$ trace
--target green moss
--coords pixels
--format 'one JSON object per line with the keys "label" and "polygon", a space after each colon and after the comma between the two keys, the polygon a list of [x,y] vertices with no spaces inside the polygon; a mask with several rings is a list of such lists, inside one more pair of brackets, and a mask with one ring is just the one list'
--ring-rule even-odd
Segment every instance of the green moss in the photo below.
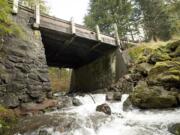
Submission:
{"label": "green moss", "polygon": [[168,82],[167,83],[171,82],[175,83],[178,82],[176,83],[180,82],[180,77],[176,75],[166,75],[165,77],[163,74],[161,78],[159,78],[159,81],[166,83],[164,82]]}
{"label": "green moss", "polygon": [[159,87],[155,86],[153,87],[149,87],[144,81],[143,83],[139,83],[135,88],[135,89],[130,95],[130,99],[133,105],[143,109],[154,108],[167,108],[177,106],[177,104],[176,97],[173,95],[167,92],[167,94],[162,93],[164,92],[166,93],[163,88],[164,87]]}
{"label": "green moss", "polygon": [[0,11],[1,9],[0,14],[0,37],[11,35],[17,36],[21,36],[23,35],[22,32],[21,28],[15,23],[12,20],[10,16],[10,8],[8,4],[8,1],[4,0],[0,0]]}
{"label": "green moss", "polygon": [[180,46],[180,40],[176,40],[178,41],[173,41],[168,43],[166,46],[167,49],[172,51],[176,50],[177,47]]}
{"label": "green moss", "polygon": [[0,134],[5,135],[9,135],[13,134],[10,132],[12,132],[11,130],[13,126],[16,122],[17,120],[13,112],[12,111],[7,109],[0,105]]}
{"label": "green moss", "polygon": [[170,86],[175,86],[179,84],[180,82],[180,62],[176,61],[165,61],[163,62],[157,62],[155,66],[150,70],[148,77],[148,83],[151,84]]}

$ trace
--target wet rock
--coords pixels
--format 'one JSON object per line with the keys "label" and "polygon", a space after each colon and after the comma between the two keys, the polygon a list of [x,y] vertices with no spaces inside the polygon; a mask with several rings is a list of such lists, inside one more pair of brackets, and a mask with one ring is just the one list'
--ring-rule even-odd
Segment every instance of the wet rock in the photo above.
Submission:
{"label": "wet rock", "polygon": [[126,75],[123,77],[119,79],[117,83],[111,85],[108,89],[108,91],[114,92],[129,93],[133,90],[134,84],[133,80],[132,80],[130,75],[128,75],[130,74]]}
{"label": "wet rock", "polygon": [[175,135],[180,135],[180,123],[176,123],[178,124],[175,124],[171,126],[168,128],[169,132],[170,132]]}
{"label": "wet rock", "polygon": [[117,101],[121,101],[122,93],[118,92],[115,92],[113,96],[113,99]]}
{"label": "wet rock", "polygon": [[124,101],[123,106],[123,111],[133,110],[132,109],[132,104],[129,97],[125,100],[127,101]]}
{"label": "wet rock", "polygon": [[112,100],[116,101],[120,101],[122,96],[121,92],[107,92],[106,96],[106,100],[109,101],[114,101]]}
{"label": "wet rock", "polygon": [[104,114],[111,115],[111,109],[108,104],[105,103],[96,107],[96,111],[106,113]]}
{"label": "wet rock", "polygon": [[57,106],[58,102],[55,100],[46,100],[41,103],[32,103],[34,102],[29,103],[25,103],[21,104],[20,110],[19,110],[22,116],[23,115],[30,113],[37,113],[37,112],[45,110],[45,109]]}
{"label": "wet rock", "polygon": [[134,91],[130,94],[130,100],[133,105],[143,109],[154,108],[164,108],[177,107],[178,105],[176,98],[176,96],[172,93],[164,90],[164,88],[162,87],[157,86],[149,87],[148,86],[146,83],[147,82],[140,82],[136,87]]}
{"label": "wet rock", "polygon": [[[88,122],[83,121],[75,115],[73,113],[72,115],[70,114],[68,115],[63,113],[61,114],[57,113],[59,114],[55,114],[47,115],[49,114],[29,116],[21,118],[18,122],[14,128],[14,132],[17,133],[28,134],[39,135],[39,129],[42,130],[46,129],[47,128],[53,128],[53,131],[63,133],[61,134],[66,134],[66,132],[74,131],[74,129],[78,129],[86,125],[84,125],[84,123],[91,126],[92,123],[87,121]],[[47,133],[45,132],[43,131],[43,133]]]}
{"label": "wet rock", "polygon": [[82,104],[79,99],[75,98],[73,98],[72,101],[74,106],[78,106],[82,105]]}
{"label": "wet rock", "polygon": [[39,133],[39,135],[50,135],[52,134],[48,133],[48,131],[44,130],[40,130]]}
{"label": "wet rock", "polygon": [[112,92],[107,92],[106,97],[107,102],[108,101],[113,100],[114,96],[114,93]]}
{"label": "wet rock", "polygon": [[59,96],[58,103],[58,109],[69,107],[73,106],[72,97],[64,96],[60,97]]}
{"label": "wet rock", "polygon": [[47,93],[47,98],[52,99],[53,99],[53,92],[51,91]]}

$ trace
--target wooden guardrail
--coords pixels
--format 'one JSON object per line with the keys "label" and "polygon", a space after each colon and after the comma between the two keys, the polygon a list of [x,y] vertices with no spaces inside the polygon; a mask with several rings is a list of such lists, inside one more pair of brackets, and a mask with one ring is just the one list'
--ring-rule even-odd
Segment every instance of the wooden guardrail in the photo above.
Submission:
{"label": "wooden guardrail", "polygon": [[33,25],[33,26],[35,29],[39,29],[39,27],[47,27],[51,25],[51,28],[55,30],[58,30],[58,28],[63,32],[74,35],[77,35],[82,37],[87,38],[91,40],[97,40],[97,41],[109,44],[114,45],[120,46],[121,49],[120,41],[118,33],[118,29],[116,24],[112,25],[114,26],[114,37],[112,37],[102,34],[101,33],[98,25],[96,25],[96,32],[90,30],[84,26],[77,24],[75,24],[73,19],[72,17],[71,21],[67,21],[45,14],[41,14],[40,12],[40,8],[38,0],[37,1],[36,5],[34,10],[24,6],[19,3],[19,0],[10,0],[10,2],[13,6],[12,7],[12,13],[14,14],[18,14],[18,8],[24,9],[25,10],[34,14],[35,21]]}

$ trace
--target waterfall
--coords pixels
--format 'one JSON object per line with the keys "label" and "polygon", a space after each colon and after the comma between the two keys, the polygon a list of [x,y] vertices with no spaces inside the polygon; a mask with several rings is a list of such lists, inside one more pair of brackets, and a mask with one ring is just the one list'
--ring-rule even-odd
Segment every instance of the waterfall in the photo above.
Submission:
{"label": "waterfall", "polygon": [[[84,104],[77,107],[72,107],[59,110],[46,114],[48,118],[48,116],[56,115],[71,116],[69,119],[74,119],[73,123],[66,131],[62,131],[56,130],[58,128],[50,127],[40,128],[50,133],[46,135],[111,135],[109,134],[116,135],[172,135],[168,130],[168,126],[174,123],[180,122],[180,108],[169,110],[140,110],[135,108],[132,110],[127,111],[123,111],[123,102],[127,99],[128,95],[124,94],[122,97],[121,102],[107,102],[105,99],[105,94],[95,94],[90,97],[89,95],[81,96],[75,96]],[[112,114],[110,116],[100,112],[96,112],[96,106],[103,103],[107,103],[111,108]],[[32,133],[27,133],[23,135],[40,135],[37,132],[41,129],[38,129]],[[94,102],[92,99],[93,96]]]}

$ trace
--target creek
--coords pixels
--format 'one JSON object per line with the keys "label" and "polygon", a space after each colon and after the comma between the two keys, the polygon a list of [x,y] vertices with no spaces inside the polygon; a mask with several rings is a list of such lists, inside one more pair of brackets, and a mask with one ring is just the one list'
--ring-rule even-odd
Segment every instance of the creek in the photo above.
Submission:
{"label": "creek", "polygon": [[[127,99],[128,95],[124,94],[120,102],[107,102],[105,99],[105,94],[92,94],[94,95],[76,96],[77,100],[78,99],[83,103],[81,106],[75,107],[71,107],[53,111],[45,114],[47,118],[51,116],[56,116],[58,115],[66,118],[62,123],[66,122],[66,128],[63,128],[61,124],[52,125],[50,124],[43,127],[43,126],[33,131],[24,133],[23,135],[111,135],[168,135],[172,135],[168,130],[169,125],[180,122],[180,108],[175,109],[163,110],[140,110],[135,108],[131,110],[127,111],[123,111],[123,102]],[[96,106],[106,102],[110,106],[112,113],[110,116],[100,112],[96,112]]]}

